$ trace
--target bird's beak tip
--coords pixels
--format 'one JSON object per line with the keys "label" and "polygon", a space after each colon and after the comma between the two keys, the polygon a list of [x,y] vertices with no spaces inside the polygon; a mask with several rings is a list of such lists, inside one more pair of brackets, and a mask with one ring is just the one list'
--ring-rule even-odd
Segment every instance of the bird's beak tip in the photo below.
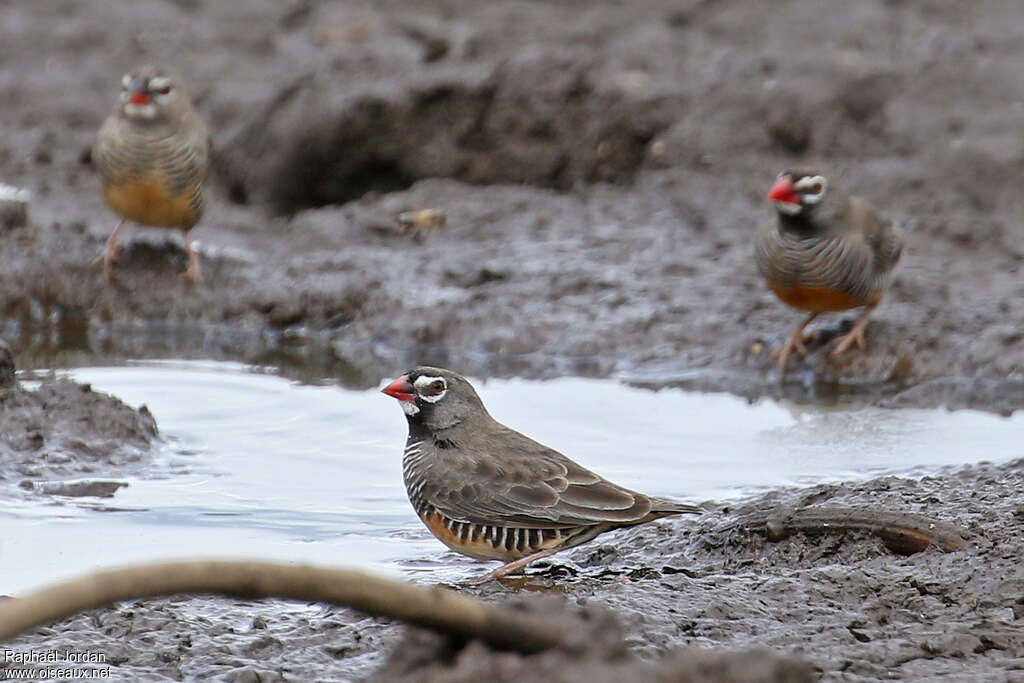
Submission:
{"label": "bird's beak tip", "polygon": [[409,379],[408,375],[402,375],[380,390],[385,394],[390,396],[400,401],[415,402],[415,397],[414,388]]}
{"label": "bird's beak tip", "polygon": [[798,203],[799,199],[793,186],[792,180],[787,175],[782,175],[774,183],[766,196],[766,200],[777,202]]}

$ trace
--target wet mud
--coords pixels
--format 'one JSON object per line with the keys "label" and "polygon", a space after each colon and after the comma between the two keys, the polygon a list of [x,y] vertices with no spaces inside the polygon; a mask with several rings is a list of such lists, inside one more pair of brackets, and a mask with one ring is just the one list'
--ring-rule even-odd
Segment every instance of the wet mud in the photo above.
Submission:
{"label": "wet mud", "polygon": [[15,367],[11,353],[6,344],[0,341],[0,471],[0,484],[18,488],[6,490],[3,495],[16,495],[18,489],[33,495],[84,496],[108,497],[128,483],[108,480],[110,478],[146,472],[158,437],[157,423],[146,407],[132,408],[113,396],[92,390],[90,386],[63,379],[44,381],[35,389],[26,388],[14,377]]}
{"label": "wet mud", "polygon": [[[638,384],[895,407],[966,406],[1005,413],[1024,407],[1024,203],[1018,189],[1024,179],[1024,74],[1016,2],[969,6],[951,0],[847,3],[824,12],[805,0],[765,8],[737,2],[363,2],[144,0],[127,5],[17,0],[0,6],[0,182],[31,191],[26,223],[18,206],[0,224],[0,329],[23,368],[152,356],[222,358],[283,367],[285,373],[367,387],[416,363],[447,365],[471,376],[621,375]],[[561,595],[571,606],[610,607],[624,636],[625,655],[608,665],[609,650],[587,654],[579,674],[622,665],[657,678],[665,663],[713,667],[715,657],[678,648],[768,649],[797,669],[803,660],[830,680],[1015,678],[1021,672],[1021,462],[946,470],[941,475],[776,491],[688,522],[675,520],[624,532],[561,556],[525,580],[470,591],[502,602],[533,590]],[[371,675],[401,638],[401,628],[341,611],[185,597],[125,604],[74,618],[12,644],[106,651],[125,679],[344,680]],[[751,238],[757,223],[774,218],[762,197],[780,169],[811,160],[831,168],[838,183],[869,198],[906,228],[909,242],[890,291],[867,329],[867,349],[828,359],[829,343],[853,318],[836,314],[821,322],[806,358],[794,358],[784,380],[766,357],[800,319],[765,290],[753,265]],[[117,92],[121,72],[141,62],[166,63],[182,73],[212,134],[215,153],[207,214],[197,227],[207,284],[195,288],[179,278],[186,257],[178,236],[150,229],[129,236],[109,282],[91,264],[117,220],[103,204],[87,151]],[[101,480],[60,494],[111,494],[117,475],[143,468],[157,432],[152,417],[68,381],[14,389],[0,365],[3,477],[21,496],[65,480]],[[970,531],[966,549],[897,555],[868,529],[811,538],[799,531],[774,542],[733,522],[760,509],[812,504],[914,511]],[[493,653],[472,644],[446,658],[430,654],[452,646],[413,634],[374,680],[447,680],[551,678],[565,663]],[[445,211],[445,226],[406,235],[397,216],[428,207]]]}
{"label": "wet mud", "polygon": [[634,680],[638,681],[692,683],[702,681],[764,683],[789,681],[795,683],[816,680],[813,665],[801,658],[780,656],[762,649],[733,652],[681,647],[671,650],[655,661],[644,661],[631,652],[624,639],[621,624],[607,609],[591,604],[583,604],[570,608],[560,599],[549,597],[515,601],[511,603],[529,613],[542,615],[548,623],[562,626],[572,634],[568,643],[559,649],[529,656],[505,652],[489,651],[478,642],[467,644],[417,629],[410,629],[386,663],[367,680],[376,683],[396,683],[402,681],[470,682],[483,680],[544,682],[549,680],[611,682]]}
{"label": "wet mud", "polygon": [[[1014,3],[998,1],[970,14],[953,1],[912,5],[877,0],[824,13],[795,0],[766,12],[734,3],[460,3],[249,3],[229,8],[211,2],[146,0],[124,10],[47,1],[7,3],[2,15],[5,117],[0,129],[0,180],[32,191],[28,227],[4,229],[0,282],[5,337],[28,357],[88,351],[122,356],[139,353],[139,325],[157,324],[159,352],[317,368],[352,385],[367,386],[417,361],[453,366],[470,375],[630,375],[648,382],[815,401],[891,401],[893,405],[953,404],[1009,412],[1024,401],[1024,307],[1020,129],[1024,81],[1013,65],[1020,54]],[[905,227],[909,243],[890,292],[868,329],[868,348],[831,361],[826,351],[855,314],[826,316],[805,359],[797,359],[783,382],[767,357],[800,318],[764,289],[751,258],[751,236],[757,223],[774,219],[763,193],[781,168],[813,160],[833,169],[837,183],[870,199]],[[89,266],[116,220],[103,205],[87,153],[96,129],[111,107],[122,71],[141,61],[168,63],[183,74],[212,133],[215,151],[208,212],[193,234],[201,241],[208,284],[194,289],[179,279],[185,257],[178,235],[145,229],[130,237],[110,283]],[[416,239],[402,233],[397,215],[426,207],[444,210],[448,224]]]}
{"label": "wet mud", "polygon": [[[124,680],[356,680],[370,676],[373,681],[449,680],[542,681],[558,675],[560,680],[809,680],[930,680],[1013,680],[1021,671],[1024,574],[1018,559],[1024,550],[1024,518],[1018,492],[1024,484],[1024,460],[1005,464],[949,468],[925,478],[883,477],[855,484],[834,484],[774,491],[726,506],[708,503],[709,513],[693,521],[674,519],[610,534],[597,541],[557,555],[503,584],[457,588],[488,601],[525,604],[554,619],[576,623],[579,647],[527,656],[489,650],[478,643],[458,643],[344,610],[299,604],[190,597],[128,602],[77,616],[8,643],[15,650],[39,646],[105,652]],[[869,529],[848,525],[822,533],[822,525],[773,534],[749,521],[797,509],[851,511],[897,510],[925,516],[956,529],[958,544],[938,542],[912,553]]]}

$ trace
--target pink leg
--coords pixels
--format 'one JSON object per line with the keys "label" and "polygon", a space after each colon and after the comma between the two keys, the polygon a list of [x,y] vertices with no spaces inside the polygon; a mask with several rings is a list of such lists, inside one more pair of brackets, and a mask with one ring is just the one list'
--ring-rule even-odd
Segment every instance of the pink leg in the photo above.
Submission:
{"label": "pink leg", "polygon": [[818,316],[818,313],[812,313],[793,331],[783,346],[777,349],[770,354],[770,358],[778,358],[778,366],[780,373],[784,373],[787,361],[789,356],[793,350],[797,350],[802,354],[806,352],[804,345],[803,329]]}
{"label": "pink leg", "polygon": [[203,280],[199,255],[195,248],[194,243],[191,241],[187,232],[184,232],[184,238],[185,244],[188,255],[188,263],[187,268],[183,276],[189,281],[194,284],[200,284]]}
{"label": "pink leg", "polygon": [[551,555],[558,551],[556,549],[545,549],[506,564],[500,567],[480,578],[469,581],[468,585],[481,585],[494,580],[498,580],[509,574],[525,567],[535,561]]}
{"label": "pink leg", "polygon": [[118,244],[119,237],[126,223],[126,219],[122,219],[110,236],[102,253],[93,262],[94,266],[102,264],[105,275],[109,278],[111,264],[117,259],[120,250]]}
{"label": "pink leg", "polygon": [[830,357],[834,358],[839,356],[855,343],[862,351],[865,347],[864,332],[870,315],[878,304],[868,305],[847,334],[840,337],[835,347],[830,353]]}

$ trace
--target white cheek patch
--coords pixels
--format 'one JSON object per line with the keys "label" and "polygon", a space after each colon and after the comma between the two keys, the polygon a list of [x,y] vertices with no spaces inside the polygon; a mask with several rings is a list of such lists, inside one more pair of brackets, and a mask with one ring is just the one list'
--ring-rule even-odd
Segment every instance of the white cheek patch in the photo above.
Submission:
{"label": "white cheek patch", "polygon": [[776,201],[775,206],[778,211],[786,215],[791,216],[797,215],[801,212],[803,207],[799,204],[795,203]]}
{"label": "white cheek patch", "polygon": [[137,105],[130,102],[124,105],[124,113],[130,118],[150,120],[155,119],[157,112],[157,107],[153,104]]}
{"label": "white cheek patch", "polygon": [[420,409],[414,403],[407,401],[398,401],[404,413],[408,416],[414,416],[420,412]]}
{"label": "white cheek patch", "polygon": [[816,176],[802,178],[794,184],[794,190],[801,191],[811,190],[816,187],[821,187],[816,193],[808,194],[802,194],[802,202],[810,204],[817,204],[823,199],[827,192],[828,186],[827,179],[820,175]]}
{"label": "white cheek patch", "polygon": [[[429,403],[436,403],[442,399],[446,394],[447,390],[447,384],[443,378],[438,377],[420,376],[414,381],[414,385],[417,395],[423,400]],[[436,381],[440,381],[444,383],[445,387],[442,391],[436,394],[426,395],[423,393],[429,386]]]}

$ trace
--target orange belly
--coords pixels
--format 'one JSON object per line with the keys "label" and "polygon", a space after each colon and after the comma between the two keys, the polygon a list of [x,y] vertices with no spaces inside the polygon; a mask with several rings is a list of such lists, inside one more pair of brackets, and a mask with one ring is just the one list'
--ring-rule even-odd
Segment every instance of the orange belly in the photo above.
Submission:
{"label": "orange belly", "polygon": [[[803,286],[799,284],[789,285],[771,285],[772,289],[781,300],[792,307],[814,313],[822,313],[848,310],[873,302],[860,300],[840,291],[826,288]],[[873,297],[874,302],[881,297]]]}
{"label": "orange belly", "polygon": [[542,549],[557,548],[566,544],[568,539],[580,532],[581,528],[530,530],[520,528],[477,525],[462,523],[453,523],[432,509],[420,518],[436,538],[454,551],[479,559],[509,562],[534,553]]}
{"label": "orange belly", "polygon": [[499,560],[507,562],[520,558],[526,554],[515,550],[508,551],[502,546],[496,547],[481,535],[476,540],[472,540],[471,534],[466,534],[464,539],[456,532],[449,529],[442,516],[434,512],[430,512],[421,519],[434,536],[452,550],[478,559],[491,560]]}
{"label": "orange belly", "polygon": [[116,212],[126,219],[142,225],[158,227],[173,227],[187,230],[193,226],[198,219],[194,198],[198,188],[193,192],[186,192],[178,196],[170,196],[161,183],[151,180],[142,180],[109,185],[104,188],[104,197],[108,205]]}

